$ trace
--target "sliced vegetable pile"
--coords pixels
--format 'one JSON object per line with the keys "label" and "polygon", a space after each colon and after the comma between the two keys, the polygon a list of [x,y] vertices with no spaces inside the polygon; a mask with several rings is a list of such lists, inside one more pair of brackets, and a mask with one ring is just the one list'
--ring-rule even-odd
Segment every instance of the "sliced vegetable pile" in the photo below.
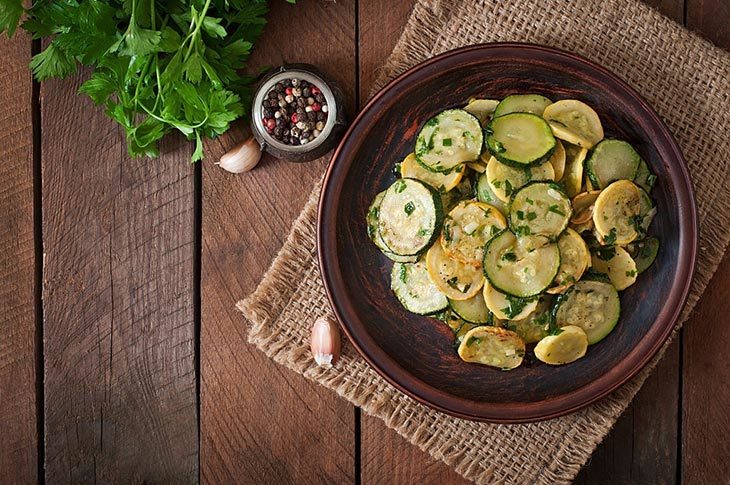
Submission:
{"label": "sliced vegetable pile", "polygon": [[391,288],[404,307],[415,314],[434,316],[452,328],[459,356],[464,360],[507,370],[521,366],[529,344],[538,360],[551,365],[567,364],[584,356],[588,346],[597,343],[612,331],[621,316],[619,292],[630,286],[655,261],[660,241],[646,234],[657,210],[649,194],[656,178],[634,148],[625,141],[606,138],[599,118],[593,108],[578,100],[554,101],[537,94],[516,94],[501,100],[471,99],[464,109],[445,110],[426,122],[417,137],[414,152],[396,166],[401,177],[374,198],[367,215],[368,237],[393,262]]}

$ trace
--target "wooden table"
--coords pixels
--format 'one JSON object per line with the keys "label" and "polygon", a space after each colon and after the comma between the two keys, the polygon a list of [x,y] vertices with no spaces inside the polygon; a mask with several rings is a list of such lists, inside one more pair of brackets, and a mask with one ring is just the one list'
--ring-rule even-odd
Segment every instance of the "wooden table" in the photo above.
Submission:
{"label": "wooden table", "polygon": [[[462,483],[457,473],[408,444],[379,420],[366,415],[334,394],[277,365],[246,342],[246,323],[233,304],[252,291],[278,250],[324,164],[295,165],[266,158],[253,173],[235,176],[218,169],[212,162],[244,135],[243,124],[207,147],[206,161],[190,166],[191,147],[177,136],[165,141],[159,160],[128,159],[122,132],[86,98],[75,95],[82,77],[33,85],[26,64],[39,47],[23,34],[0,40],[0,87],[4,97],[0,113],[0,222],[0,309],[0,483],[85,482],[336,483]],[[728,483],[730,448],[730,369],[725,347],[730,341],[730,284],[730,257],[726,257],[685,330],[579,477],[580,483]],[[413,2],[380,0],[303,1],[294,6],[275,0],[269,23],[253,57],[255,66],[305,60],[324,67],[344,88],[351,114],[365,102],[379,67],[393,47]],[[730,47],[730,4],[725,0],[653,0],[648,3],[726,48]],[[292,31],[294,17],[302,28]]]}

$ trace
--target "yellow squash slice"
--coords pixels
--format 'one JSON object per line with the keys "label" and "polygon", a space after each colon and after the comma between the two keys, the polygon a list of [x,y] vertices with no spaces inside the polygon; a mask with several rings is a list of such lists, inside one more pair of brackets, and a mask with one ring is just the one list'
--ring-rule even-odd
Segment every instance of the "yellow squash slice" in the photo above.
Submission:
{"label": "yellow squash slice", "polygon": [[601,243],[607,245],[625,245],[636,239],[638,235],[635,225],[635,217],[641,212],[641,191],[633,182],[626,180],[620,180],[611,184],[602,191],[596,199],[593,214],[593,220],[596,232]]}
{"label": "yellow squash slice", "polygon": [[419,180],[428,184],[437,190],[444,192],[448,192],[457,186],[461,181],[464,174],[465,170],[463,165],[456,168],[451,172],[447,174],[428,170],[417,163],[415,154],[411,153],[400,163],[400,170],[402,178],[411,178]]}
{"label": "yellow squash slice", "polygon": [[505,370],[513,369],[521,365],[525,352],[525,342],[515,333],[501,328],[481,326],[472,329],[465,334],[458,349],[458,353],[462,360],[473,363],[477,363]]}
{"label": "yellow squash slice", "polygon": [[537,343],[534,350],[535,356],[541,361],[551,365],[560,365],[573,362],[584,356],[587,350],[588,344],[588,340],[585,331],[579,327],[570,325],[561,328],[557,335],[550,335],[545,337]]}
{"label": "yellow squash slice", "polygon": [[554,151],[549,160],[549,161],[553,168],[554,175],[553,180],[558,180],[562,179],[565,171],[566,163],[566,152],[564,147],[560,140],[556,140],[556,147]]}
{"label": "yellow squash slice", "polygon": [[536,309],[538,305],[538,298],[528,299],[517,298],[505,294],[497,290],[487,281],[484,285],[483,292],[484,300],[488,309],[493,313],[496,318],[503,320],[517,320],[524,319]]}
{"label": "yellow squash slice", "polygon": [[495,235],[507,227],[506,219],[497,208],[482,202],[468,200],[461,202],[449,212],[444,221],[440,241],[444,251],[448,257],[477,266],[481,266],[485,244]]}
{"label": "yellow squash slice", "polygon": [[476,295],[481,289],[485,280],[481,267],[459,261],[448,257],[444,252],[441,244],[435,243],[427,253],[426,262],[429,276],[438,289],[451,300],[466,300]]}
{"label": "yellow squash slice", "polygon": [[589,105],[577,100],[561,100],[546,107],[542,117],[549,123],[553,131],[554,136],[576,145],[589,149],[604,138],[604,132],[598,115]]}
{"label": "yellow squash slice", "polygon": [[608,276],[611,282],[617,290],[621,291],[635,283],[638,273],[635,261],[625,249],[619,246],[608,246],[595,251],[592,256],[592,265],[595,270]]}
{"label": "yellow squash slice", "polygon": [[587,148],[583,148],[573,145],[565,146],[566,158],[565,170],[561,182],[565,189],[566,193],[569,197],[574,197],[581,191],[583,180],[583,165],[588,152]]}
{"label": "yellow squash slice", "polygon": [[560,236],[557,242],[560,253],[560,267],[553,283],[555,286],[546,291],[552,294],[562,293],[580,279],[585,271],[591,265],[591,257],[589,249],[586,243],[580,235],[571,228],[567,228],[564,233]]}

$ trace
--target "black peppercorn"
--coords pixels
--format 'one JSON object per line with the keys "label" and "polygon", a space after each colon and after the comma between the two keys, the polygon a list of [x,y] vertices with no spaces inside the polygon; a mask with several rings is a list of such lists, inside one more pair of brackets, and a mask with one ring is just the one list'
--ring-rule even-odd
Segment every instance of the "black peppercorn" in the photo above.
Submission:
{"label": "black peppercorn", "polygon": [[307,87],[302,89],[302,96],[306,98],[310,96],[311,92],[310,88]]}
{"label": "black peppercorn", "polygon": [[276,84],[274,90],[278,93],[280,93],[284,91],[284,85],[280,82]]}
{"label": "black peppercorn", "polygon": [[307,112],[307,119],[310,121],[316,121],[317,116],[315,112],[311,111],[309,112]]}
{"label": "black peppercorn", "polygon": [[317,121],[325,121],[327,116],[327,114],[323,112],[319,111],[321,112],[317,112]]}
{"label": "black peppercorn", "polygon": [[268,94],[268,97],[272,99],[277,99],[278,93],[274,90],[270,90]]}
{"label": "black peppercorn", "polygon": [[325,102],[325,98],[323,94],[322,93],[318,93],[315,97],[315,100],[319,103],[323,103]]}
{"label": "black peppercorn", "polygon": [[281,138],[281,137],[283,133],[283,127],[281,126],[277,126],[274,130],[274,134],[277,138]]}

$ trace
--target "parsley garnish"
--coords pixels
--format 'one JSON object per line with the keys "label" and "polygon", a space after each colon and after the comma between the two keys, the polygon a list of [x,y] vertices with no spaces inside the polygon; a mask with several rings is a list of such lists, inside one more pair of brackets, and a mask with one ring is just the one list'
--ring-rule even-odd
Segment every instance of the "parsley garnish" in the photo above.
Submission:
{"label": "parsley garnish", "polygon": [[509,180],[505,180],[505,192],[506,196],[510,196],[512,194],[513,188]]}
{"label": "parsley garnish", "polygon": [[514,318],[521,313],[528,304],[535,300],[535,298],[522,298],[516,297],[509,295],[505,295],[508,302],[508,306],[501,309],[504,314],[510,319]]}
{"label": "parsley garnish", "polygon": [[22,26],[36,38],[47,38],[46,48],[32,58],[31,67],[38,81],[66,77],[75,73],[80,65],[91,66],[91,77],[78,88],[98,105],[103,105],[106,113],[125,129],[129,154],[133,156],[155,156],[159,154],[158,143],[165,135],[176,130],[195,142],[192,161],[203,159],[203,140],[217,137],[228,130],[231,123],[249,111],[249,93],[255,78],[245,75],[249,55],[266,22],[267,2],[181,0],[170,2],[147,0],[92,0],[36,1],[26,10],[20,0],[3,0],[0,4],[0,30],[12,35],[22,16],[26,19]]}
{"label": "parsley garnish", "polygon": [[524,212],[520,210],[517,210],[516,213],[518,219],[520,220],[524,220]]}
{"label": "parsley garnish", "polygon": [[506,151],[506,150],[503,144],[499,141],[495,140],[493,143],[493,150],[497,153],[502,153]]}
{"label": "parsley garnish", "polygon": [[394,183],[394,189],[396,193],[400,193],[404,191],[406,187],[406,182],[403,180],[399,180]]}
{"label": "parsley garnish", "polygon": [[626,271],[625,275],[628,277],[635,277],[637,273],[636,270],[632,270],[630,271]]}
{"label": "parsley garnish", "polygon": [[534,200],[533,200],[528,197],[526,197],[526,201],[527,203],[532,205],[533,203],[534,205]]}
{"label": "parsley garnish", "polygon": [[404,210],[408,217],[409,216],[413,213],[415,209],[415,205],[410,201],[405,204],[404,209]]}
{"label": "parsley garnish", "polygon": [[559,215],[563,217],[565,217],[566,214],[562,211],[559,209],[557,205],[550,205],[548,209],[548,211]]}
{"label": "parsley garnish", "polygon": [[502,184],[502,182],[498,180],[496,180],[491,183],[493,184],[495,188],[500,188]]}
{"label": "parsley garnish", "polygon": [[402,283],[407,283],[407,268],[405,264],[401,264],[399,272],[399,278]]}
{"label": "parsley garnish", "polygon": [[504,260],[512,262],[514,262],[518,259],[517,258],[514,252],[507,252],[502,255],[501,259]]}
{"label": "parsley garnish", "polygon": [[529,211],[526,215],[528,221],[531,221],[537,218],[537,214],[534,212]]}
{"label": "parsley garnish", "polygon": [[615,227],[610,230],[610,231],[608,235],[603,237],[603,241],[604,245],[612,245],[615,243],[617,236],[616,232],[616,228]]}
{"label": "parsley garnish", "polygon": [[609,246],[607,247],[600,248],[596,250],[596,254],[598,258],[604,261],[608,261],[612,259],[616,254],[616,250],[614,246]]}
{"label": "parsley garnish", "polygon": [[531,233],[530,228],[527,226],[516,226],[513,231],[515,235],[519,237],[526,236],[530,235]]}
{"label": "parsley garnish", "polygon": [[422,228],[417,231],[417,235],[418,237],[422,237],[428,235],[428,230],[424,228]]}
{"label": "parsley garnish", "polygon": [[474,344],[480,345],[482,339],[477,337],[473,337],[473,336],[469,338],[466,343],[466,346],[470,346]]}
{"label": "parsley garnish", "polygon": [[452,142],[451,138],[444,138],[442,141],[442,146],[452,146]]}

